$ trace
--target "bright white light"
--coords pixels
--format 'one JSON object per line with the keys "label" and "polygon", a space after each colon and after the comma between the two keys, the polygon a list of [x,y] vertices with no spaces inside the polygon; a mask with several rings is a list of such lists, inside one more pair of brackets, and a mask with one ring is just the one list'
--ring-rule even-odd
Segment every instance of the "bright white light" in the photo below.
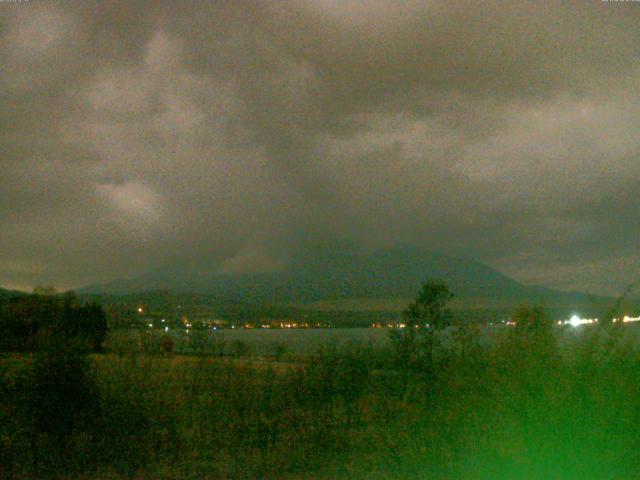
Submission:
{"label": "bright white light", "polygon": [[635,322],[640,321],[640,316],[638,317],[630,317],[626,315],[623,317],[623,321],[624,323]]}
{"label": "bright white light", "polygon": [[138,313],[142,313],[143,311],[142,307],[138,307],[137,309]]}
{"label": "bright white light", "polygon": [[577,315],[573,315],[569,320],[566,320],[562,323],[566,325],[570,325],[573,327],[577,327],[581,325],[589,324],[593,324],[599,321],[598,320],[597,318],[581,318]]}
{"label": "bright white light", "polygon": [[148,325],[150,328],[154,326],[152,325],[154,324],[150,323]]}
{"label": "bright white light", "polygon": [[167,332],[168,332],[169,327],[167,326],[165,326],[164,331]]}

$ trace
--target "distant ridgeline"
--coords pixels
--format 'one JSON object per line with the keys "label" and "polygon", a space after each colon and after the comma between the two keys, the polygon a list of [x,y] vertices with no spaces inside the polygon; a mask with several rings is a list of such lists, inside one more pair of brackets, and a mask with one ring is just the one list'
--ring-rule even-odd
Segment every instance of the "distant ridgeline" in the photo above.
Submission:
{"label": "distant ridgeline", "polygon": [[77,342],[79,346],[88,351],[99,351],[107,333],[106,315],[100,306],[94,303],[82,305],[72,292],[62,294],[44,295],[36,294],[32,295],[0,289],[0,351],[34,351],[45,347],[52,342]]}
{"label": "distant ridgeline", "polygon": [[105,284],[88,286],[81,292],[104,293],[132,293],[138,291],[165,289],[176,292],[213,294],[235,301],[272,301],[276,303],[308,303],[316,301],[355,298],[411,298],[420,284],[428,278],[439,278],[445,280],[458,295],[489,296],[500,294],[510,294],[522,291],[523,286],[506,276],[479,262],[451,257],[412,248],[396,248],[381,250],[369,255],[330,251],[307,258],[294,260],[289,267],[280,272],[251,274],[204,273],[191,268],[179,267],[159,269],[130,280],[119,280]]}
{"label": "distant ridgeline", "polygon": [[214,297],[219,303],[296,305],[325,310],[401,310],[402,301],[389,302],[387,307],[370,308],[371,300],[407,300],[413,297],[422,283],[429,279],[443,279],[455,294],[453,309],[491,310],[508,311],[521,302],[541,303],[548,309],[559,309],[564,312],[574,308],[584,309],[610,300],[603,298],[593,298],[583,293],[558,291],[543,287],[526,286],[482,263],[472,260],[447,256],[415,248],[397,247],[382,250],[366,255],[333,251],[296,261],[280,273],[242,274],[203,273],[197,269],[182,267],[158,269],[136,278],[86,287],[80,291],[86,293],[120,295],[162,290],[177,294],[196,294]]}

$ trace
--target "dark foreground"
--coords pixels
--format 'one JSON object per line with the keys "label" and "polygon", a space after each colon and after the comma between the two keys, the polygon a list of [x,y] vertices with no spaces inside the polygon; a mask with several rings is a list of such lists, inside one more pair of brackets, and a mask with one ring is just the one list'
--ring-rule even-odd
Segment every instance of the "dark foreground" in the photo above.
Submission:
{"label": "dark foreground", "polygon": [[408,349],[351,345],[323,349],[305,357],[249,360],[239,352],[235,359],[171,355],[84,355],[68,345],[57,345],[37,354],[5,356],[0,363],[0,470],[2,478],[217,479],[293,478],[382,479],[625,479],[640,477],[640,358],[616,326],[585,329],[569,355],[559,351],[553,333],[506,328],[493,344],[478,343],[478,333],[465,328],[426,357],[418,344]]}

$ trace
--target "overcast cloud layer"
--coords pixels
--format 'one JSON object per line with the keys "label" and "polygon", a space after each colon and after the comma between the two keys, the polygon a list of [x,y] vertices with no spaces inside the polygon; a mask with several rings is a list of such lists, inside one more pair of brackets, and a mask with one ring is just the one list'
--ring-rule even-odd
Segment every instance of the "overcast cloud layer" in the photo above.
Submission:
{"label": "overcast cloud layer", "polygon": [[545,2],[341,0],[165,2],[44,2],[0,3],[0,286],[25,288],[44,281],[65,288],[136,274],[162,265],[180,263],[227,271],[266,270],[283,266],[292,255],[320,242],[343,241],[363,250],[403,243],[482,260],[523,282],[615,294],[639,273],[640,187],[640,4],[594,0]]}

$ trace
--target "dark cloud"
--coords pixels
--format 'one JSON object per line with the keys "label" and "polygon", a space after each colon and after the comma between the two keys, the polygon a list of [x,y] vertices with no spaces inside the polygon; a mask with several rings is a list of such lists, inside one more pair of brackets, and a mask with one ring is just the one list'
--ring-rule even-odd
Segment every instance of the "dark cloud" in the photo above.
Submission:
{"label": "dark cloud", "polygon": [[313,246],[335,242],[364,250],[404,242],[483,260],[524,281],[603,292],[620,290],[637,271],[640,133],[640,104],[636,94],[640,79],[640,7],[630,2],[512,2],[310,0],[290,2],[29,2],[0,4],[0,169],[0,285],[24,287],[44,281],[67,287],[133,274],[174,262],[233,271],[274,269]]}

